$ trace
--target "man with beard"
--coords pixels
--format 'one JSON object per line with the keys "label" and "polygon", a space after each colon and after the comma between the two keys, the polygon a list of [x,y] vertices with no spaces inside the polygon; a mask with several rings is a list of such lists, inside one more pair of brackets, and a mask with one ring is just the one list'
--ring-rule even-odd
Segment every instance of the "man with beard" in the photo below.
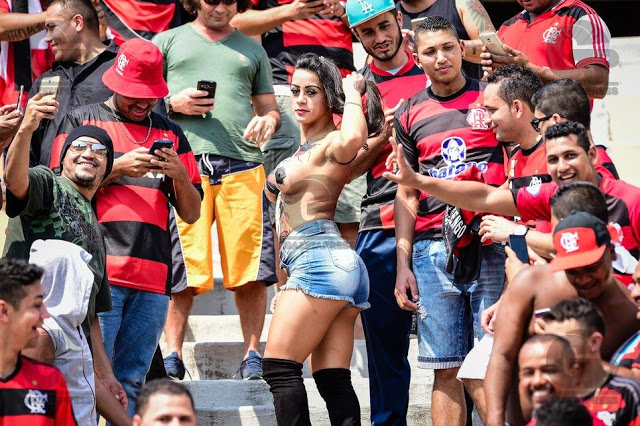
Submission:
{"label": "man with beard", "polygon": [[[145,379],[166,319],[171,281],[171,245],[168,221],[170,201],[180,218],[189,224],[195,222],[200,214],[199,174],[193,154],[187,140],[179,126],[171,120],[152,111],[157,101],[167,95],[168,89],[162,74],[163,55],[155,45],[141,39],[132,39],[122,45],[113,66],[103,74],[102,81],[115,93],[107,102],[79,107],[69,112],[61,124],[54,144],[52,158],[59,150],[61,141],[75,128],[83,124],[92,124],[106,130],[112,139],[117,158],[114,162],[112,172],[96,196],[96,213],[105,235],[108,274],[114,310],[98,315],[107,353],[113,361],[115,376],[123,383],[129,399],[128,411],[131,417],[135,412],[135,399]],[[155,140],[168,140],[172,146],[150,152]]]}
{"label": "man with beard", "polygon": [[[640,382],[635,379],[608,373],[603,366],[601,352],[604,340],[610,329],[605,329],[604,315],[616,313],[611,309],[601,314],[593,303],[585,299],[571,299],[559,303],[543,316],[540,324],[545,333],[556,334],[568,340],[576,353],[580,370],[579,379],[575,392],[595,418],[599,419],[608,426],[636,425],[640,423]],[[573,267],[585,262],[581,259],[589,256],[581,247],[592,243],[585,233],[585,228],[563,228],[563,236],[567,232],[578,233],[579,252],[574,252],[559,260],[557,268]],[[598,254],[600,250],[593,250],[592,258]],[[601,238],[596,235],[596,243]],[[557,227],[563,227],[562,221]],[[566,242],[573,241],[569,238]]]}
{"label": "man with beard", "polygon": [[[92,207],[91,202],[100,185],[111,172],[114,159],[113,143],[106,131],[94,126],[80,126],[68,135],[60,152],[61,175],[57,176],[45,166],[28,167],[31,136],[43,118],[51,118],[57,111],[58,103],[54,100],[42,99],[47,93],[40,93],[29,100],[21,126],[8,151],[5,172],[5,181],[7,188],[7,213],[9,220],[3,256],[29,259],[31,246],[35,240],[59,239],[71,242],[85,249],[92,256],[88,265],[94,277],[89,299],[86,318],[82,322],[83,331],[90,343],[95,362],[95,370],[101,372],[100,379],[109,391],[106,397],[113,398],[114,393],[126,409],[127,399],[124,390],[115,378],[102,341],[97,314],[111,309],[111,298],[105,268],[105,251],[102,233]],[[99,405],[104,392],[97,395]],[[103,391],[102,385],[98,384],[98,391]]]}
{"label": "man with beard", "polygon": [[[361,313],[367,346],[372,423],[388,424],[406,421],[409,394],[410,370],[407,358],[411,323],[411,313],[400,309],[393,296],[396,274],[396,244],[393,205],[398,185],[383,178],[384,163],[391,150],[387,133],[383,132],[380,136],[367,141],[368,150],[361,152],[352,165],[352,176],[367,172],[367,191],[361,203],[362,210],[356,250],[366,264],[371,285],[369,299],[371,307]],[[402,102],[425,88],[428,77],[414,62],[411,53],[402,48],[401,18],[392,0],[371,0],[369,8],[364,7],[364,3],[349,1],[346,6],[347,16],[353,32],[361,42],[364,49],[374,59],[359,72],[366,78],[375,82],[381,93],[388,109],[385,113],[390,119]]]}

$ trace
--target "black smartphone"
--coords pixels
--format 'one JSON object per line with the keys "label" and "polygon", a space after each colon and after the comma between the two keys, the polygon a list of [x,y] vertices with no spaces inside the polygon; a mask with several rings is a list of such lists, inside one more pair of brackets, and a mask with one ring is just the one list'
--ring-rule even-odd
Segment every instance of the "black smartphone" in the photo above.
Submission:
{"label": "black smartphone", "polygon": [[215,99],[215,95],[217,86],[217,83],[214,81],[208,81],[200,80],[197,84],[197,89],[199,90],[203,90],[208,92],[207,98],[210,98]]}
{"label": "black smartphone", "polygon": [[526,241],[526,235],[509,235],[508,239],[510,248],[516,253],[518,259],[525,264],[529,264],[530,260],[529,259],[527,246]]}
{"label": "black smartphone", "polygon": [[166,139],[159,139],[154,141],[149,151],[149,154],[154,155],[156,150],[160,150],[163,148],[173,148],[173,141]]}

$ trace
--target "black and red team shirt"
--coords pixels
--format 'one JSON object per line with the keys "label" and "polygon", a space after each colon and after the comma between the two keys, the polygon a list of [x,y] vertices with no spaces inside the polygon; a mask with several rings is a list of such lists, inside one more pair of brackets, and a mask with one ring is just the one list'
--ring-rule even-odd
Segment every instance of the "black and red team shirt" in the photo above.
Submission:
{"label": "black and red team shirt", "polygon": [[602,421],[606,426],[636,426],[640,425],[640,381],[632,378],[614,375],[610,375],[603,385],[591,394],[583,398],[582,402],[587,408],[592,415]]}
{"label": "black and red team shirt", "polygon": [[[360,232],[387,229],[394,229],[393,207],[397,189],[397,184],[382,177],[382,173],[386,171],[385,164],[386,159],[393,149],[388,142],[367,174],[367,190],[361,204]],[[406,52],[409,58],[406,64],[395,74],[391,74],[379,68],[372,62],[359,71],[368,80],[375,82],[382,95],[385,105],[390,108],[396,106],[400,99],[407,100],[426,87],[428,77],[413,61],[411,53]]]}
{"label": "black and red team shirt", "polygon": [[[420,92],[400,107],[396,113],[394,125],[397,142],[403,145],[406,158],[416,171],[422,174],[443,179],[451,179],[473,165],[477,166],[483,174],[484,182],[498,187],[506,181],[505,170],[505,155],[502,147],[496,139],[494,134],[485,123],[486,112],[484,108],[483,93],[486,83],[467,78],[465,85],[459,92],[447,97],[440,97],[434,94],[430,88]],[[421,191],[415,230],[415,241],[433,238],[442,238],[441,230],[446,204]]]}
{"label": "black and red team shirt", "polygon": [[[623,236],[621,243],[637,260],[639,254],[640,242],[640,188],[634,186],[608,175],[601,175],[600,189],[603,193],[606,201],[609,215],[609,221],[620,226]],[[551,198],[559,188],[554,182],[550,182],[536,186],[530,186],[516,190],[512,190],[515,204],[523,221],[538,220],[551,221]]]}
{"label": "black and red team shirt", "polygon": [[611,358],[610,363],[615,366],[624,367],[630,369],[640,369],[640,332],[637,332],[622,345]]}
{"label": "black and red team shirt", "polygon": [[[109,284],[168,295],[171,283],[171,245],[169,227],[169,202],[175,199],[173,181],[162,173],[149,173],[141,178],[123,177],[100,189],[94,199],[96,214],[104,232],[106,251],[107,272]],[[187,140],[179,126],[169,119],[154,112],[150,114],[153,124],[150,136],[144,144],[135,144],[123,133],[122,126],[126,127],[135,141],[143,141],[149,132],[148,120],[136,124],[118,113],[122,124],[118,122],[112,111],[103,103],[80,107],[71,111],[61,123],[53,147],[50,168],[55,169],[59,167],[59,153],[68,133],[73,129],[82,125],[95,125],[107,131],[113,141],[115,158],[140,147],[150,148],[156,139],[168,139],[174,142],[173,146],[193,183],[200,192],[200,177],[195,159]]]}
{"label": "black and red team shirt", "polygon": [[[272,69],[274,85],[289,85],[297,59],[304,53],[313,53],[333,60],[337,65],[342,75],[345,76],[355,70],[353,59],[352,33],[339,17],[323,17],[318,13],[304,19],[286,21],[281,25],[268,31],[262,35],[262,45],[269,57]],[[255,10],[266,10],[294,2],[292,0],[251,0]]]}
{"label": "black and red team shirt", "polygon": [[57,426],[77,425],[72,409],[71,400],[63,374],[55,367],[41,363],[19,354],[15,371],[4,380],[0,379],[0,425]]}
{"label": "black and red team shirt", "polygon": [[611,35],[606,25],[593,9],[581,1],[577,0],[562,0],[558,5],[536,17],[532,23],[528,12],[524,11],[504,22],[500,28],[498,34],[502,42],[526,55],[531,62],[537,65],[556,70],[577,69],[593,64],[598,64],[609,68],[608,53]]}
{"label": "black and red team shirt", "polygon": [[115,31],[119,46],[121,43],[120,37],[125,40],[137,37],[142,37],[149,40],[156,34],[181,25],[180,12],[180,4],[178,0],[101,0],[101,2],[110,30]]}

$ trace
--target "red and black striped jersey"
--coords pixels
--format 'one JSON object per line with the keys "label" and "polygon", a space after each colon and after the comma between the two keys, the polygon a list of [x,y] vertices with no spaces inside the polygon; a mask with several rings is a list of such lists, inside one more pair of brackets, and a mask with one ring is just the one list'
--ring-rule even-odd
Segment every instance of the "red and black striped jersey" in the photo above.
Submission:
{"label": "red and black striped jersey", "polygon": [[[382,173],[386,170],[385,165],[386,159],[392,150],[391,145],[387,144],[384,148],[367,174],[367,190],[361,204],[360,231],[365,231],[387,229],[394,229],[393,208],[397,188],[397,184],[382,177]],[[426,87],[428,77],[414,62],[411,54],[407,52],[409,59],[405,65],[395,74],[391,74],[379,68],[372,62],[360,71],[364,78],[375,82],[381,93],[387,107],[393,107],[402,99],[407,100]]]}
{"label": "red and black striped jersey", "polygon": [[136,37],[142,37],[150,41],[155,34],[181,25],[180,12],[180,5],[178,0],[101,0],[101,4],[105,13],[109,27],[126,40]]}
{"label": "red and black striped jersey", "polygon": [[[169,202],[175,197],[173,181],[162,173],[149,173],[141,178],[123,177],[100,189],[94,199],[96,214],[104,233],[107,256],[107,273],[110,284],[163,294],[167,293],[171,283],[171,246],[168,226],[169,214]],[[128,152],[141,147],[148,149],[156,139],[168,139],[174,142],[173,146],[194,185],[199,189],[201,181],[196,162],[188,142],[179,126],[167,118],[151,111],[152,127],[149,138],[142,144],[134,144],[122,131],[125,126],[132,138],[139,141],[144,140],[149,131],[148,119],[141,123],[133,123],[118,113],[119,122],[107,105],[101,103],[79,107],[69,112],[58,129],[58,135],[54,141],[50,167],[56,169],[59,165],[59,153],[68,133],[73,129],[82,125],[95,125],[107,131],[113,142],[116,159]]]}
{"label": "red and black striped jersey", "polygon": [[518,145],[511,152],[509,160],[508,177],[510,189],[518,189],[532,185],[537,185],[544,183],[551,182],[551,177],[547,172],[547,165],[544,144],[541,138],[534,146],[528,149],[524,149]]}
{"label": "red and black striped jersey", "polygon": [[609,426],[636,426],[640,425],[640,381],[633,378],[614,375],[609,375],[605,383],[598,388],[592,393],[583,398],[582,402],[587,408],[592,415],[600,420],[605,424]]}
{"label": "red and black striped jersey", "polygon": [[[313,53],[333,60],[339,68],[342,75],[345,76],[355,70],[353,59],[352,33],[339,17],[324,17],[319,14],[315,14],[305,19],[286,21],[281,25],[268,31],[262,35],[262,44],[270,60],[273,76],[273,83],[280,85],[290,85],[290,80],[297,60],[303,53]],[[252,0],[255,10],[265,10],[291,3],[294,0]]]}
{"label": "red and black striped jersey", "polygon": [[524,11],[504,22],[498,32],[502,42],[526,55],[529,60],[536,65],[558,70],[582,68],[592,64],[598,64],[609,68],[608,52],[611,35],[605,23],[592,8],[579,0],[564,0],[548,11],[541,14],[531,23],[528,11]]}
{"label": "red and black striped jersey", "polygon": [[[483,91],[486,83],[468,78],[463,88],[453,95],[446,97],[439,97],[429,88],[420,92],[400,107],[396,113],[394,126],[398,143],[403,145],[406,157],[415,170],[422,174],[443,179],[451,179],[473,165],[477,166],[482,173],[486,183],[496,186],[503,184],[506,179],[505,172],[505,155],[502,147],[496,139],[494,134],[485,123],[486,112],[484,108]],[[415,231],[415,240],[441,237],[441,228],[446,204],[421,191]]]}
{"label": "red and black striped jersey", "polygon": [[[609,175],[601,175],[600,189],[604,194],[609,215],[609,221],[620,226],[623,236],[621,243],[637,260],[640,247],[640,189],[623,181],[616,179]],[[559,188],[553,181],[536,186],[529,186],[512,191],[515,203],[520,215],[524,221],[537,220],[551,221],[551,198]]]}
{"label": "red and black striped jersey", "polygon": [[53,366],[41,363],[24,356],[18,355],[15,371],[5,379],[0,379],[0,425],[58,426],[77,425],[73,412],[69,392],[64,377],[60,371]]}

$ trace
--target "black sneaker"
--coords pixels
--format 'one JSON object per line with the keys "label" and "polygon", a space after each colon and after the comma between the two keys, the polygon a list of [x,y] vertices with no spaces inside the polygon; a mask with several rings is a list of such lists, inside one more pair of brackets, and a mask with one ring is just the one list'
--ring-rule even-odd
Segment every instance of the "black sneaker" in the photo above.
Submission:
{"label": "black sneaker", "polygon": [[182,360],[178,356],[177,352],[173,352],[164,359],[164,366],[168,376],[173,379],[183,380],[185,375],[185,366]]}

